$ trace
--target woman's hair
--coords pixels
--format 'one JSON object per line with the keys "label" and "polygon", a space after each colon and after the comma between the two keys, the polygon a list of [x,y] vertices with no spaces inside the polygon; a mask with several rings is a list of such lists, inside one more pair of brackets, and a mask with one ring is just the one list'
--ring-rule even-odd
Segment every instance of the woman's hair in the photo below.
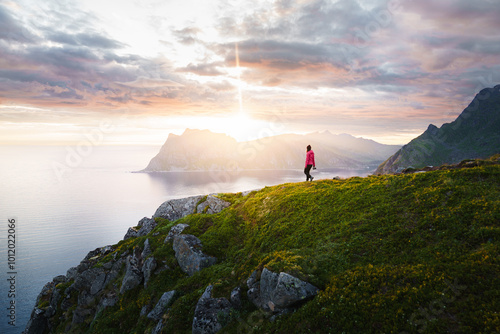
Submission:
{"label": "woman's hair", "polygon": [[310,151],[311,149],[311,145],[308,145],[307,147],[307,151]]}

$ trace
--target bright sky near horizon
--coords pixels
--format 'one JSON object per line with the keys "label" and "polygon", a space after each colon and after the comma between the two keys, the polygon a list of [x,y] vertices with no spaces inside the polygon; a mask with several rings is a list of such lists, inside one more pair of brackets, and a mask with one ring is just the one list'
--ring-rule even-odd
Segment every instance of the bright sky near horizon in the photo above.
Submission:
{"label": "bright sky near horizon", "polygon": [[500,80],[500,0],[237,0],[167,0],[98,0],[72,1],[0,0],[0,144],[64,144],[93,139],[107,144],[162,144],[170,133],[180,134],[187,128],[209,129],[215,132],[224,132],[240,140],[284,133],[302,133],[328,130],[333,133],[347,133],[389,144],[404,144],[423,132],[431,122],[438,126],[453,121],[482,88],[495,86]]}

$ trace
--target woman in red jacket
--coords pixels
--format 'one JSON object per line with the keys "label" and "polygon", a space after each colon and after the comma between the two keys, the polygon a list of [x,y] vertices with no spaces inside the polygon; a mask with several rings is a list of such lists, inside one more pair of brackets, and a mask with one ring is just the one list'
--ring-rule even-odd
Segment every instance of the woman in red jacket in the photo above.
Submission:
{"label": "woman in red jacket", "polygon": [[309,146],[308,144],[307,149],[306,159],[304,172],[306,175],[306,181],[309,181],[309,178],[312,182],[314,178],[314,177],[310,175],[310,171],[312,167],[315,169],[316,169],[315,165],[314,154],[313,149],[312,151],[310,144]]}

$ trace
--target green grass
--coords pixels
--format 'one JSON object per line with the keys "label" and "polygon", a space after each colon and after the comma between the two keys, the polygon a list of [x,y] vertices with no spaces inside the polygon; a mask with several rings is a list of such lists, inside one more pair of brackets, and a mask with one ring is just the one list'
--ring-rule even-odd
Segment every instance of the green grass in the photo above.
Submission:
{"label": "green grass", "polygon": [[[148,236],[157,261],[168,265],[170,269],[152,277],[147,289],[140,287],[126,293],[117,306],[107,309],[98,316],[88,331],[92,333],[114,333],[111,328],[128,333],[144,333],[155,327],[156,323],[138,315],[142,306],[155,303],[164,292],[175,289],[179,293],[165,318],[165,333],[189,333],[197,301],[208,284],[214,284],[214,297],[229,297],[230,291],[238,285],[246,289],[245,281],[253,270],[267,268],[276,272],[285,271],[319,287],[319,294],[293,314],[284,315],[272,322],[245,299],[242,309],[232,315],[224,332],[291,333],[500,333],[500,263],[499,259],[500,219],[500,165],[485,165],[472,168],[441,170],[418,174],[373,176],[343,180],[324,180],[267,187],[242,198],[241,194],[225,194],[220,196],[234,204],[217,215],[194,214],[175,222],[160,220],[157,228]],[[205,253],[217,257],[217,264],[189,277],[182,272],[176,262],[171,244],[162,244],[172,225],[185,222],[191,226],[183,233],[195,234],[203,243]],[[115,252],[122,253],[144,243],[145,237],[120,242]]]}

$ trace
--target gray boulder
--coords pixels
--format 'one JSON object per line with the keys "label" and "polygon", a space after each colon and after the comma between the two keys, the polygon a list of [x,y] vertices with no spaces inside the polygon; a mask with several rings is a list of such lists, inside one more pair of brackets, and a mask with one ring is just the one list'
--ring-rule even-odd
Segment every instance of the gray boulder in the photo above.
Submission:
{"label": "gray boulder", "polygon": [[143,279],[142,266],[143,265],[142,260],[140,249],[136,248],[134,250],[134,254],[127,257],[126,268],[126,272],[121,284],[120,293],[121,294],[136,287],[141,283]]}
{"label": "gray boulder", "polygon": [[105,266],[109,268],[106,276],[106,280],[104,283],[104,287],[105,287],[109,284],[115,281],[115,280],[120,274],[120,272],[124,262],[126,261],[126,258],[119,258],[118,260],[109,262],[109,263]]}
{"label": "gray boulder", "polygon": [[224,209],[230,206],[232,204],[219,198],[212,194],[211,194],[207,196],[206,200],[198,205],[196,211],[199,213],[203,213],[212,214],[221,212]]}
{"label": "gray boulder", "polygon": [[275,288],[272,297],[272,301],[276,307],[281,308],[286,308],[294,305],[298,303],[309,299],[313,297],[318,293],[319,289],[311,284],[286,273],[282,272],[279,275],[277,284]]}
{"label": "gray boulder", "polygon": [[125,235],[123,239],[126,240],[133,237],[137,237],[144,236],[150,233],[157,225],[157,224],[154,219],[153,219],[145,217],[139,221],[137,226],[135,227],[130,227]]}
{"label": "gray boulder", "polygon": [[143,279],[141,272],[137,267],[129,265],[127,269],[125,276],[124,276],[120,290],[120,294],[122,294],[129,290],[130,290],[140,285]]}
{"label": "gray boulder", "polygon": [[212,214],[217,213],[230,206],[231,203],[224,201],[213,194],[209,194],[204,201],[200,203],[204,197],[202,196],[195,196],[179,199],[175,199],[164,202],[156,211],[152,218],[160,217],[168,219],[169,221],[173,221],[194,213],[203,213]]}
{"label": "gray boulder", "polygon": [[56,310],[58,306],[58,304],[62,297],[61,290],[57,288],[55,288],[52,293],[51,297],[50,298],[50,307],[54,310]]}
{"label": "gray boulder", "polygon": [[48,327],[48,322],[44,311],[36,307],[35,307],[31,314],[31,316],[28,322],[24,331],[23,330],[23,334],[35,334],[44,333]]}
{"label": "gray boulder", "polygon": [[257,271],[253,271],[249,278],[247,280],[248,291],[247,292],[248,299],[257,307],[260,308],[262,303],[261,304],[260,291],[260,282],[259,280],[260,276],[258,272]]}
{"label": "gray boulder", "polygon": [[256,270],[252,272],[252,273],[247,280],[247,282],[246,282],[248,287],[251,288],[253,287],[255,283],[257,283],[260,276],[257,270]]}
{"label": "gray boulder", "polygon": [[90,289],[90,293],[91,295],[95,295],[100,292],[104,288],[104,284],[106,280],[106,274],[102,268],[95,268],[95,277],[92,282]]}
{"label": "gray boulder", "polygon": [[283,272],[276,274],[266,268],[262,272],[259,282],[256,279],[256,273],[254,272],[247,281],[249,289],[247,293],[249,300],[258,307],[266,311],[283,313],[283,311],[295,306],[301,302],[312,298],[318,293],[319,289],[311,284],[301,280],[293,276]]}
{"label": "gray boulder", "polygon": [[55,277],[54,277],[52,281],[56,286],[61,283],[65,283],[67,280],[65,275],[59,275]]}
{"label": "gray boulder", "polygon": [[223,328],[226,324],[225,322],[229,320],[232,307],[230,302],[225,298],[211,298],[211,292],[214,286],[209,285],[199,300],[196,307],[192,327],[192,334],[212,334],[217,332]]}
{"label": "gray boulder", "polygon": [[179,235],[174,237],[173,248],[175,252],[175,256],[182,270],[190,276],[199,271],[216,263],[217,258],[205,255],[201,250],[202,246],[201,240],[192,235]]}
{"label": "gray boulder", "polygon": [[190,225],[186,224],[177,224],[171,228],[167,236],[164,241],[164,243],[167,243],[173,240],[175,236],[179,235]]}
{"label": "gray boulder", "polygon": [[[144,236],[151,232],[157,225],[155,218],[159,217],[174,221],[194,213],[206,213],[211,214],[219,212],[231,205],[231,204],[218,198],[213,194],[207,196],[205,200],[200,203],[204,198],[204,196],[193,196],[185,198],[168,200],[161,204],[151,218],[145,217],[139,221],[137,227],[130,227],[124,237],[124,240],[134,237]],[[173,236],[169,238],[172,240]]]}
{"label": "gray boulder", "polygon": [[235,309],[240,309],[242,305],[241,296],[241,289],[240,287],[236,287],[236,288],[232,290],[230,297],[230,301],[232,305]]}
{"label": "gray boulder", "polygon": [[143,217],[139,222],[138,226],[141,226],[139,230],[138,231],[138,236],[144,236],[150,233],[157,225],[157,224],[154,219]]}
{"label": "gray boulder", "polygon": [[138,229],[137,229],[134,227],[129,227],[123,239],[124,240],[128,240],[126,239],[138,237]]}
{"label": "gray boulder", "polygon": [[98,316],[105,308],[114,306],[118,302],[119,298],[114,291],[112,291],[100,297],[100,300],[98,305],[96,311],[94,319],[96,319]]}
{"label": "gray boulder", "polygon": [[78,271],[77,267],[71,267],[71,268],[67,270],[66,277],[66,278],[68,281],[74,279],[78,275]]}
{"label": "gray boulder", "polygon": [[157,262],[154,257],[148,257],[144,262],[142,269],[144,280],[144,287],[146,288],[148,284],[150,278],[157,266]]}
{"label": "gray boulder", "polygon": [[261,308],[267,311],[274,311],[274,294],[276,287],[278,283],[279,275],[271,271],[266,268],[264,268],[261,275],[260,284],[260,288]]}
{"label": "gray boulder", "polygon": [[196,206],[203,197],[201,196],[192,196],[187,198],[177,199],[173,199],[165,202],[160,205],[153,216],[153,219],[157,217],[168,219],[170,221],[174,221],[186,216],[195,212]]}
{"label": "gray boulder", "polygon": [[261,308],[262,308],[262,304],[260,296],[260,283],[257,283],[247,290],[247,296],[248,298],[256,307]]}
{"label": "gray boulder", "polygon": [[144,248],[141,254],[141,256],[144,260],[145,259],[152,253],[152,250],[150,244],[149,239],[146,239],[145,243],[144,244]]}
{"label": "gray boulder", "polygon": [[159,321],[165,312],[167,307],[172,303],[175,295],[175,290],[171,290],[173,291],[166,292],[164,293],[158,302],[153,309],[147,316],[148,318]]}

